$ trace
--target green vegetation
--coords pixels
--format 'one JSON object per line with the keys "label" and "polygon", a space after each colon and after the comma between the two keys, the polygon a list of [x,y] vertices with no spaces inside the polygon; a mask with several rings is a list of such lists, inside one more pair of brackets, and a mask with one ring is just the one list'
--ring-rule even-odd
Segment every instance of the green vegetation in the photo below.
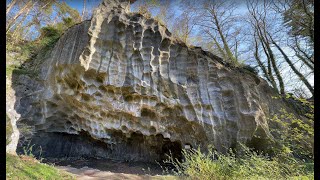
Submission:
{"label": "green vegetation", "polygon": [[294,157],[300,160],[306,161],[308,162],[313,161],[314,133],[313,122],[314,124],[313,118],[302,120],[295,117],[293,113],[288,113],[285,109],[281,109],[281,115],[274,115],[270,120],[270,130],[275,139],[272,143],[272,154],[276,154],[285,153],[290,154]]}
{"label": "green vegetation", "polygon": [[241,68],[246,70],[258,76],[259,70],[254,67],[250,65],[244,64]]}
{"label": "green vegetation", "polygon": [[[37,73],[36,71],[38,70],[37,65],[39,65],[48,54],[47,54],[54,46],[61,36],[66,30],[78,22],[73,21],[69,16],[68,18],[63,18],[62,22],[57,23],[53,25],[44,26],[40,30],[40,36],[33,41],[23,41],[19,43],[18,47],[15,46],[7,42],[7,52],[15,54],[13,55],[7,54],[7,62],[11,64],[6,66],[6,75],[11,76],[13,72],[16,74],[21,75],[23,74],[31,77],[35,77]],[[29,60],[33,60],[33,67],[21,67],[21,64]]]}
{"label": "green vegetation", "polygon": [[271,158],[265,155],[259,154],[244,147],[244,154],[241,158],[231,151],[226,154],[222,154],[211,150],[206,155],[199,150],[184,151],[185,162],[178,162],[172,159],[168,161],[174,165],[177,170],[175,173],[180,176],[191,179],[211,180],[212,179],[313,179],[314,174],[313,171],[313,163],[305,163],[294,159],[287,155],[285,162],[282,158]]}
{"label": "green vegetation", "polygon": [[300,36],[309,38],[309,41],[313,43],[314,41],[314,0],[307,0],[305,1],[296,0],[292,1],[288,9],[285,11],[283,13],[284,24],[288,27],[290,28],[288,34],[291,36]]}
{"label": "green vegetation", "polygon": [[27,45],[27,50],[28,48],[30,52],[34,54],[39,54],[39,56],[45,56],[48,51],[52,49],[55,44],[66,30],[72,26],[77,23],[72,18],[68,17],[69,18],[64,18],[61,20],[63,21],[56,24],[43,27],[40,30],[40,37],[36,40]]}
{"label": "green vegetation", "polygon": [[6,178],[9,179],[76,179],[72,175],[66,172],[57,169],[52,166],[38,162],[36,159],[26,156],[21,156],[21,157],[13,155],[7,154],[6,155]]}
{"label": "green vegetation", "polygon": [[293,114],[282,109],[279,114],[275,114],[269,121],[269,127],[273,138],[269,140],[266,152],[258,152],[254,149],[250,149],[244,145],[240,144],[238,149],[234,149],[224,154],[216,151],[211,147],[208,148],[208,153],[201,152],[200,149],[185,151],[183,152],[185,159],[182,163],[169,156],[169,160],[165,163],[171,163],[175,168],[176,175],[192,179],[267,179],[314,179],[314,156],[313,152],[314,142],[313,140],[314,136],[313,121],[314,123],[313,112],[313,106],[310,105],[312,111],[306,114],[306,119],[299,119]]}
{"label": "green vegetation", "polygon": [[[37,65],[41,64],[55,44],[61,36],[67,29],[75,24],[80,22],[80,16],[77,10],[70,7],[66,2],[54,0],[50,1],[32,1],[22,2],[14,0],[8,2],[6,14],[7,12],[6,48],[6,61],[7,65],[6,70],[6,74],[9,78],[14,70],[14,74],[22,74],[34,77],[39,69]],[[28,62],[26,61],[32,62],[27,65],[22,63]],[[30,12],[38,12],[36,13],[28,13]]]}
{"label": "green vegetation", "polygon": [[49,25],[41,28],[40,31],[40,36],[34,41],[29,42],[24,44],[23,49],[31,55],[36,55],[45,56],[47,51],[53,48],[54,44],[58,41],[60,37],[67,29],[77,23],[72,20],[73,19],[69,17],[67,18],[63,18],[62,21],[53,25]]}
{"label": "green vegetation", "polygon": [[8,145],[11,141],[11,134],[13,133],[13,129],[11,124],[10,119],[6,113],[6,145]]}

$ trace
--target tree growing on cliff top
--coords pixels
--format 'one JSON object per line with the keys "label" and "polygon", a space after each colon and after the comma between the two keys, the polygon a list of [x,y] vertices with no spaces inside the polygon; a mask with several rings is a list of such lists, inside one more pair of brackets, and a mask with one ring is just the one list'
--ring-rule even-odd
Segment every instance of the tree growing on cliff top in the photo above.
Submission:
{"label": "tree growing on cliff top", "polygon": [[[289,37],[287,39],[283,39],[283,35],[287,33],[290,34],[290,29],[283,28],[283,24],[285,24],[285,21],[278,25],[274,22],[280,21],[278,19],[282,17],[283,13],[279,10],[280,8],[279,3],[274,4],[267,1],[263,1],[263,3],[256,1],[247,1],[247,5],[249,13],[249,17],[248,22],[253,30],[253,39],[258,39],[260,47],[257,47],[257,42],[255,42],[255,50],[254,55],[256,60],[258,64],[262,70],[266,78],[272,85],[276,89],[278,89],[275,80],[275,78],[278,80],[280,91],[281,94],[285,94],[285,86],[284,79],[288,78],[289,74],[281,72],[279,65],[282,64],[287,64],[288,68],[293,71],[294,76],[298,77],[298,81],[302,82],[309,91],[313,95],[314,91],[313,87],[307,78],[307,75],[304,73],[307,69],[300,67],[299,69],[297,66],[297,62],[300,59],[298,54],[292,55],[292,52],[288,51],[288,46],[294,48],[290,43],[293,41],[288,41]],[[257,56],[258,50],[261,47],[263,53],[266,60],[262,60]],[[309,65],[302,62],[302,65],[307,65],[310,69]],[[297,37],[290,37],[296,40]],[[275,77],[272,76],[274,71]],[[268,64],[266,68],[264,64]]]}
{"label": "tree growing on cliff top", "polygon": [[7,36],[11,37],[10,42],[11,44],[14,36],[14,41],[35,39],[35,37],[39,36],[39,32],[41,28],[47,25],[56,23],[61,22],[63,18],[71,17],[75,22],[80,22],[80,16],[77,10],[72,8],[65,2],[54,0],[48,0],[38,1],[34,0],[26,1],[17,1],[13,0],[7,3],[7,7],[6,11],[7,15],[6,26],[6,32]]}

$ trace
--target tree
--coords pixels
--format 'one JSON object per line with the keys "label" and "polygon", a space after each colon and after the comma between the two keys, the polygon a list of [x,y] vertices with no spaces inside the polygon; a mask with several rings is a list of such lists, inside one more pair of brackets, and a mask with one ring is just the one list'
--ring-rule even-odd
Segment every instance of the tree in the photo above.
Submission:
{"label": "tree", "polygon": [[265,1],[262,5],[257,2],[252,1],[248,1],[247,4],[248,9],[250,16],[250,22],[252,26],[253,30],[257,35],[261,44],[268,61],[268,76],[271,84],[275,87],[275,83],[273,79],[273,75],[272,70],[273,70],[274,71],[279,83],[280,90],[280,94],[285,94],[285,89],[284,85],[283,78],[277,65],[277,61],[273,51],[271,47],[271,44],[267,36],[267,32],[268,32],[266,19],[267,15],[267,8],[270,8],[269,4]]}
{"label": "tree", "polygon": [[29,13],[31,8],[32,8],[35,3],[36,2],[34,2],[30,0],[31,1],[27,1],[21,9],[11,18],[7,21],[6,30],[6,34],[8,33],[11,28],[12,28],[14,24],[20,16],[26,12]]}
{"label": "tree", "polygon": [[[255,59],[257,62],[259,66],[264,74],[264,76],[272,85],[274,89],[278,92],[279,92],[277,85],[273,77],[270,64],[270,61],[268,61],[268,71],[266,68],[261,59],[259,55],[259,43],[258,45],[259,39],[256,34],[258,33],[255,30],[254,35],[254,50],[255,48],[254,55]],[[267,54],[265,50],[266,56]],[[261,44],[261,41],[260,42]]]}
{"label": "tree", "polygon": [[196,26],[196,20],[198,16],[199,18],[199,13],[193,8],[189,8],[185,10],[184,10],[181,15],[176,18],[175,21],[177,22],[173,28],[172,30],[173,36],[174,36],[179,39],[186,44],[189,45],[191,44],[191,35],[193,31]]}
{"label": "tree", "polygon": [[288,28],[287,33],[289,35],[288,40],[288,46],[295,52],[295,56],[305,65],[313,72],[314,70],[314,44],[313,46],[314,38],[314,0],[274,0],[273,7],[277,13],[281,14],[283,18],[283,25]]}
{"label": "tree", "polygon": [[81,21],[83,21],[85,17],[86,9],[86,0],[83,0],[83,7],[81,17]]}
{"label": "tree", "polygon": [[303,37],[307,37],[312,44],[313,44],[314,40],[314,0],[293,0],[288,2],[289,8],[283,12],[284,24],[290,28],[289,34],[294,37],[299,36]]}
{"label": "tree", "polygon": [[268,34],[270,39],[271,39],[272,42],[281,53],[283,56],[285,60],[289,65],[290,67],[299,78],[306,86],[310,91],[312,94],[313,96],[314,94],[314,89],[308,81],[304,76],[303,74],[299,72],[292,62],[289,58],[288,56],[279,45],[275,42],[270,34]]}
{"label": "tree", "polygon": [[28,0],[23,0],[19,1],[13,1],[7,4],[7,25],[6,29],[7,39],[7,45],[11,47],[15,47],[15,44],[29,42],[35,40],[41,33],[41,28],[45,26],[52,25],[60,22],[69,17],[71,17],[74,23],[80,22],[80,16],[78,11],[70,7],[64,2],[56,0],[33,0],[27,1]]}
{"label": "tree", "polygon": [[[274,2],[248,0],[247,5],[249,13],[249,22],[252,28],[255,47],[254,54],[255,59],[267,80],[276,89],[276,84],[273,78],[273,71],[280,87],[280,94],[286,94],[284,79],[291,78],[288,70],[290,70],[297,79],[295,82],[303,83],[311,93],[313,95],[314,91],[313,87],[307,78],[308,70],[302,67],[305,65],[310,69],[312,74],[314,68],[310,60],[313,55],[309,53],[314,50],[309,49],[307,44],[304,40],[302,44],[308,48],[301,48],[301,40],[306,39],[300,35],[293,35],[290,28],[283,28],[284,21],[283,20],[284,12],[288,10],[286,4],[289,2],[279,0],[278,2],[272,1]],[[282,73],[279,68],[280,64],[287,64],[287,73]],[[262,59],[258,56],[259,48],[261,48],[264,54],[265,59]],[[298,70],[296,63],[301,66]],[[289,48],[293,50],[291,52]]]}
{"label": "tree", "polygon": [[147,18],[151,18],[152,16],[152,12],[151,14],[152,9],[153,9],[158,6],[159,6],[159,1],[157,0],[152,0],[146,1],[148,0],[141,0],[143,1],[139,1],[138,8],[137,7],[138,12]]}
{"label": "tree", "polygon": [[219,1],[208,1],[203,2],[199,10],[203,9],[202,17],[197,25],[201,28],[201,31],[205,33],[209,39],[211,39],[214,45],[219,49],[220,55],[225,59],[234,64],[238,64],[237,53],[239,41],[236,37],[242,29],[238,25],[238,15],[233,12],[236,8],[235,4],[231,2]]}
{"label": "tree", "polygon": [[14,5],[16,4],[17,0],[13,0],[7,5],[6,12],[7,16],[8,14]]}

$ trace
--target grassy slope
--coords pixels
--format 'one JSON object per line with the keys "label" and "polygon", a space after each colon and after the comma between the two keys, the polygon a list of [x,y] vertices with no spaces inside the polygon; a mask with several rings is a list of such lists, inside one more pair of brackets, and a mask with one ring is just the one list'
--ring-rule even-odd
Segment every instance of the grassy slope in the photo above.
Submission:
{"label": "grassy slope", "polygon": [[6,154],[6,179],[75,179],[73,176],[66,172],[57,169],[52,166],[45,164],[43,164],[32,158],[27,156],[23,156],[21,157],[8,154]]}

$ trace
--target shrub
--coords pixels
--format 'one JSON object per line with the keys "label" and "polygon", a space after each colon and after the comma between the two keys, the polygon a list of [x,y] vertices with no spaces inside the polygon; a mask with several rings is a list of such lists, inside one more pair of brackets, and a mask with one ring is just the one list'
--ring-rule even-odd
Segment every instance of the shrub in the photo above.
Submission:
{"label": "shrub", "polygon": [[183,151],[185,159],[182,163],[170,157],[166,162],[172,164],[175,168],[174,174],[189,179],[209,180],[214,179],[285,179],[302,177],[313,178],[313,167],[308,164],[298,161],[289,156],[286,156],[287,160],[283,162],[283,159],[277,158],[272,159],[268,156],[257,153],[242,145],[245,154],[239,157],[230,150],[228,153],[224,154],[211,150],[206,154],[201,152],[200,149],[188,151]]}
{"label": "shrub", "polygon": [[41,31],[41,35],[38,41],[37,41],[33,44],[35,54],[41,53],[39,54],[44,55],[48,50],[52,49],[54,45],[58,40],[63,32],[60,31],[56,28],[52,26],[48,26],[46,27],[41,28],[40,33]]}
{"label": "shrub", "polygon": [[314,121],[313,114],[313,110],[306,115],[308,118],[301,120],[297,116],[282,109],[279,114],[275,114],[270,118],[269,123],[270,131],[274,138],[270,143],[270,149],[271,155],[265,154],[265,152],[258,153],[254,150],[249,148],[244,145],[240,144],[238,149],[233,151],[231,149],[226,155],[213,150],[213,148],[208,148],[208,153],[201,152],[199,148],[196,150],[183,151],[184,161],[180,162],[169,156],[168,160],[164,163],[172,164],[175,168],[175,172],[177,175],[192,179],[264,179],[314,179],[314,168],[313,145],[314,132],[313,125]]}
{"label": "shrub", "polygon": [[255,68],[255,67],[248,65],[243,65],[242,68],[255,74],[256,75],[258,75],[259,72],[258,69]]}
{"label": "shrub", "polygon": [[40,35],[35,41],[31,41],[26,43],[22,46],[22,49],[30,54],[30,56],[35,56],[39,54],[41,55],[39,56],[44,56],[48,50],[52,49],[55,44],[59,39],[64,32],[70,27],[76,24],[76,23],[72,18],[68,17],[69,18],[63,18],[62,21],[53,25],[49,25],[45,26],[40,29]]}
{"label": "shrub", "polygon": [[314,130],[313,126],[314,122],[312,118],[313,114],[308,114],[309,118],[302,120],[298,118],[292,113],[288,113],[285,109],[281,109],[281,114],[276,114],[271,118],[269,122],[270,130],[271,134],[275,137],[275,141],[273,142],[272,149],[274,154],[278,154],[283,153],[291,154],[295,157],[299,159],[309,161],[313,161],[314,134]]}

